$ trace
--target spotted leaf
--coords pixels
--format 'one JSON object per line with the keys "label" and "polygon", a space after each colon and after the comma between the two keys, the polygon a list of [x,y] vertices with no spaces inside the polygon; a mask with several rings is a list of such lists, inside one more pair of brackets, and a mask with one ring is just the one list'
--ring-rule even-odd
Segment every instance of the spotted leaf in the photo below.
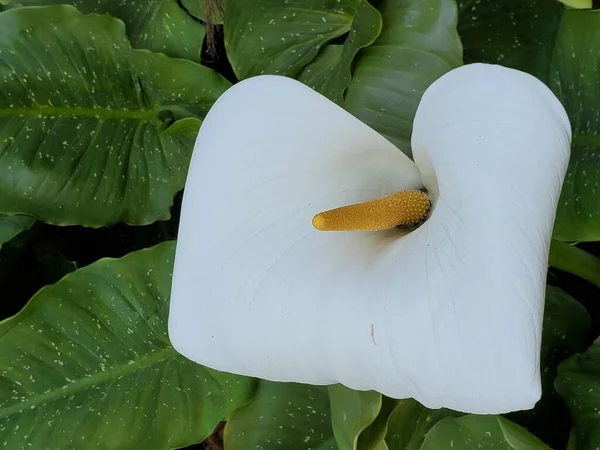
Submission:
{"label": "spotted leaf", "polygon": [[357,53],[360,49],[373,43],[381,31],[381,14],[366,0],[361,0],[354,16],[350,32],[347,38],[343,44],[326,45],[312,63],[306,66],[299,75],[298,79],[309,86],[337,103],[342,103],[343,94],[351,80],[351,74],[352,64]]}
{"label": "spotted leaf", "polygon": [[251,449],[274,450],[284,449],[289,450],[337,450],[331,426],[327,389],[323,387],[291,383],[278,383],[261,380],[258,384],[256,395],[251,403],[235,412],[225,427],[224,440],[226,450],[246,450]]}
{"label": "spotted leaf", "polygon": [[600,416],[599,412],[600,398],[600,338],[598,338],[586,352],[575,355],[560,364],[556,381],[556,389],[568,406],[573,420],[573,426],[569,444],[569,450],[594,450],[600,447]]}
{"label": "spotted leaf", "polygon": [[79,448],[120,449],[132,448],[159,449],[180,447],[203,440],[233,409],[247,402],[253,390],[251,379],[217,372],[193,363],[178,354],[170,345],[166,325],[174,246],[171,241],[117,260],[104,259],[70,274],[54,285],[45,287],[35,295],[20,313],[0,324],[0,440],[6,449],[46,448],[51,441],[52,448]]}
{"label": "spotted leaf", "polygon": [[596,50],[600,44],[600,14],[596,11],[581,11],[571,10],[564,12],[556,40],[552,64],[550,85],[565,106],[573,128],[573,143],[569,168],[561,194],[554,233],[556,238],[567,241],[600,241],[600,116],[598,112],[598,102],[600,98],[600,85],[598,81],[600,70],[600,55]]}
{"label": "spotted leaf", "polygon": [[228,57],[237,76],[241,79],[265,73],[296,76],[304,66],[312,61],[327,42],[350,31],[360,0],[339,0],[335,1],[309,0],[259,0],[250,2],[246,0],[228,0],[224,15],[225,43]]}
{"label": "spotted leaf", "polygon": [[457,449],[464,450],[476,449],[483,450],[552,450],[550,448],[525,429],[500,416],[488,415],[469,415],[457,418],[448,417],[435,424],[426,436],[421,450]]}
{"label": "spotted leaf", "polygon": [[463,44],[465,63],[482,62],[498,64],[528,72],[545,81],[547,80],[553,45],[562,12],[562,5],[556,1],[540,0],[476,0],[458,0],[459,15],[458,30]]}
{"label": "spotted leaf", "polygon": [[383,20],[381,33],[374,43],[359,52],[355,61],[352,80],[348,87],[343,105],[348,111],[383,135],[405,153],[411,156],[410,139],[413,119],[421,97],[428,86],[446,72],[462,64],[462,50],[456,30],[456,3],[452,0],[435,0],[431,1],[415,0],[382,0],[378,8]]}
{"label": "spotted leaf", "polygon": [[213,71],[194,63],[140,50],[132,50],[126,37],[123,22],[105,15],[83,15],[71,6],[48,6],[39,8],[14,8],[0,14],[0,213],[12,214],[25,213],[53,224],[81,224],[95,227],[118,222],[145,224],[168,217],[174,193],[182,188],[200,119],[229,84]]}
{"label": "spotted leaf", "polygon": [[[124,21],[127,30],[127,34],[134,48],[146,49],[167,54],[172,57],[184,58],[199,62],[205,33],[203,25],[192,17],[182,8],[177,0],[99,0],[95,1],[83,0],[17,0],[13,1],[7,0],[8,6],[37,6],[69,4],[74,6],[83,13],[98,13],[109,14]],[[199,3],[203,0],[194,0],[189,3]]]}

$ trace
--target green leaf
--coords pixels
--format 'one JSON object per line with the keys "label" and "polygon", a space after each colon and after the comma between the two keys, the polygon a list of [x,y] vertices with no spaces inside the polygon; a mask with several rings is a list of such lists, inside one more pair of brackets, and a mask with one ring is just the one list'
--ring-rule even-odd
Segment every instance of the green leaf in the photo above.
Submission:
{"label": "green leaf", "polygon": [[458,0],[459,12],[458,30],[463,44],[465,63],[480,62],[494,63],[528,72],[545,81],[548,77],[553,45],[563,7],[555,0],[477,0]]}
{"label": "green leaf", "polygon": [[209,69],[191,62],[131,48],[126,38],[122,21],[103,15],[82,15],[71,6],[51,6],[39,8],[19,8],[0,13],[0,213],[12,214],[25,213],[55,225],[78,224],[96,227],[123,221],[132,224],[146,224],[168,217],[174,194],[183,187],[189,160],[200,120],[229,83]]}
{"label": "green leaf", "polygon": [[600,173],[600,118],[597,113],[600,99],[600,86],[598,82],[600,55],[594,50],[600,46],[600,15],[598,11],[581,11],[571,10],[564,12],[556,42],[552,66],[551,86],[567,110],[573,129],[573,142],[569,168],[560,198],[554,232],[554,236],[558,239],[568,241],[600,241]]}
{"label": "green leaf", "polygon": [[591,322],[589,315],[583,306],[572,297],[557,287],[548,286],[546,294],[541,351],[542,398],[533,410],[523,411],[511,414],[509,418],[523,426],[554,448],[564,448],[567,441],[570,424],[568,411],[554,388],[554,384],[559,364],[570,356],[585,349]]}
{"label": "green leaf", "polygon": [[597,82],[600,57],[594,49],[600,45],[600,14],[596,11],[564,10],[559,2],[542,0],[497,2],[493,0],[485,0],[478,2],[464,0],[459,2],[460,10],[459,31],[465,48],[465,62],[481,61],[501,64],[534,74],[550,86],[566,108],[573,128],[573,139],[572,152],[567,175],[560,198],[553,237],[565,241],[600,241],[600,191],[597,181],[600,176],[600,119],[597,115],[597,105],[600,98],[600,88]]}
{"label": "green leaf", "polygon": [[432,410],[425,407],[413,399],[406,399],[398,402],[395,408],[389,417],[387,434],[385,439],[387,443],[389,450],[420,450],[427,432],[438,422],[447,417],[458,416],[462,414],[450,410],[444,409]]}
{"label": "green leaf", "polygon": [[34,221],[32,217],[24,215],[16,215],[12,216],[0,215],[0,249],[3,243],[7,242],[23,231],[27,230],[33,225]]}
{"label": "green leaf", "polygon": [[383,19],[383,29],[375,43],[358,53],[352,80],[347,90],[344,105],[348,111],[383,135],[407,154],[411,155],[410,140],[413,118],[422,94],[429,85],[443,74],[462,63],[461,45],[456,30],[457,14],[455,0],[383,0],[379,9]]}
{"label": "green leaf", "polygon": [[600,194],[595,183],[600,174],[597,135],[600,128],[600,121],[596,116],[596,105],[600,91],[596,82],[600,58],[592,49],[600,44],[599,17],[597,11],[584,11],[566,10],[557,2],[541,0],[497,2],[490,0],[475,3],[469,0],[459,1],[460,10],[459,31],[465,47],[465,62],[480,61],[497,63],[532,73],[550,85],[567,109],[574,131],[572,154],[568,172],[560,199],[554,232],[557,239],[568,241],[591,241],[600,239],[599,213]]}
{"label": "green leaf", "polygon": [[382,398],[381,394],[371,391],[356,391],[339,384],[328,386],[329,395],[329,399],[331,406],[331,422],[333,430],[339,450],[353,450],[357,449],[357,445],[360,434],[370,425],[374,422],[381,409],[382,403]]}
{"label": "green leaf", "polygon": [[577,450],[594,450],[600,446],[600,338],[584,353],[576,355],[563,362],[559,367],[556,382],[556,389],[567,404],[571,412],[574,424],[572,449]]}
{"label": "green leaf", "polygon": [[359,450],[388,450],[388,448],[385,440],[388,429],[388,424],[392,413],[401,401],[402,400],[393,399],[382,395],[381,408],[376,418],[359,436],[357,448]]}
{"label": "green leaf", "polygon": [[289,383],[276,383],[260,379],[253,402],[234,412],[226,425],[224,435],[225,449],[230,450],[241,450],[256,449],[269,450],[273,449],[298,450],[337,450],[331,427],[327,390],[323,387]]}
{"label": "green leaf", "polygon": [[53,448],[133,448],[158,449],[179,447],[203,440],[221,419],[227,418],[231,411],[248,401],[253,390],[253,380],[211,370],[193,363],[177,353],[170,344],[167,334],[168,299],[175,245],[171,242],[133,253],[119,260],[104,259],[68,275],[56,284],[40,290],[17,316],[0,323],[0,424],[0,440],[8,448],[47,448],[50,442]]}
{"label": "green leaf", "polygon": [[579,9],[591,9],[593,6],[593,0],[557,0],[569,7]]}
{"label": "green leaf", "polygon": [[435,450],[456,448],[462,450],[484,450],[488,449],[499,450],[552,450],[533,435],[523,428],[500,416],[489,415],[485,416],[477,415],[467,415],[459,418],[446,418],[437,423],[426,436],[421,450]]}
{"label": "green leaf", "polygon": [[600,287],[600,258],[580,248],[573,244],[557,240],[552,238],[549,259],[549,265],[568,272]]}
{"label": "green leaf", "polygon": [[197,21],[179,6],[178,0],[93,0],[17,0],[8,4],[14,6],[37,6],[69,4],[74,6],[83,13],[97,13],[108,14],[118,18],[125,22],[127,33],[133,47],[164,53],[172,57],[184,58],[199,62],[205,32],[202,24]]}
{"label": "green leaf", "polygon": [[350,31],[357,8],[361,0],[340,0],[323,2],[322,0],[258,0],[254,1],[242,0],[228,0],[224,16],[224,30],[226,51],[237,78],[242,79],[265,73],[284,75],[294,77],[299,73],[301,69],[316,57],[321,47],[329,41]]}
{"label": "green leaf", "polygon": [[380,13],[366,0],[361,0],[355,15],[349,35],[343,45],[325,45],[315,60],[303,69],[298,78],[299,80],[337,103],[342,103],[343,94],[351,80],[351,68],[353,60],[360,49],[373,43],[381,31],[382,22]]}

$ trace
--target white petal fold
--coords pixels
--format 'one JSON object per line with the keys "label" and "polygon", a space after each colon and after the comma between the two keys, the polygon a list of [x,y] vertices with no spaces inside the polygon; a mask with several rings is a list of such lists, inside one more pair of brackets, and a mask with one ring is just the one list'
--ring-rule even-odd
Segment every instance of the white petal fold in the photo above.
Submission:
{"label": "white petal fold", "polygon": [[[445,407],[473,413],[498,413],[533,407],[540,395],[539,356],[547,257],[555,210],[569,155],[570,125],[561,104],[543,84],[529,75],[497,66],[477,64],[453,70],[434,83],[424,95],[415,119],[412,143],[416,165],[381,136],[320,95],[292,79],[265,75],[237,83],[218,100],[204,121],[197,140],[185,190],[173,280],[169,328],[170,339],[177,350],[194,361],[216,369],[273,380],[321,384],[342,383],[354,389],[378,391],[395,398],[413,397],[431,408]],[[404,236],[397,232],[317,232],[310,223],[314,213],[408,189],[420,189],[424,184],[435,198],[431,217],[417,230]]]}

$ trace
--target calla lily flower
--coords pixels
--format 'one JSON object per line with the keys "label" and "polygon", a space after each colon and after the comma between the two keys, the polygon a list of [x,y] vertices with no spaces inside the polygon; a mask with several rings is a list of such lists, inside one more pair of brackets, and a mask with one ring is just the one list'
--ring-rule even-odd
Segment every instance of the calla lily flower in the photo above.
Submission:
{"label": "calla lily flower", "polygon": [[414,162],[376,132],[333,103],[295,80],[277,76],[260,76],[238,83],[221,96],[205,119],[198,136],[186,184],[173,277],[169,332],[173,346],[189,359],[218,370],[270,380],[323,385],[340,383],[356,390],[374,390],[394,398],[414,398],[429,408],[445,407],[464,412],[490,414],[532,408],[541,396],[540,369],[541,333],[548,254],[556,208],[569,157],[571,134],[568,118],[560,102],[544,84],[528,74],[494,65],[472,64],[448,72],[429,87],[420,102],[413,125],[412,144]]}

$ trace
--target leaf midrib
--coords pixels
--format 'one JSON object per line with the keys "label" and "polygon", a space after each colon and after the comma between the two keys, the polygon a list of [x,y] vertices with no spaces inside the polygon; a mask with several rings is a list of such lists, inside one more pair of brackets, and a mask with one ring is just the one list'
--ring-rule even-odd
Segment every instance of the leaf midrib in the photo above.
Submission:
{"label": "leaf midrib", "polygon": [[83,391],[90,387],[105,383],[144,369],[172,357],[178,355],[173,347],[169,346],[145,355],[133,363],[124,363],[116,365],[110,370],[99,372],[88,377],[81,378],[67,385],[54,388],[48,392],[37,395],[29,399],[5,408],[0,408],[0,420],[15,413],[19,413],[28,408],[34,408]]}
{"label": "leaf midrib", "polygon": [[106,119],[121,119],[152,120],[157,119],[156,111],[151,109],[113,109],[105,107],[93,108],[62,106],[33,106],[29,107],[8,107],[0,108],[0,118],[7,117],[30,117],[34,118],[55,116],[60,117]]}

